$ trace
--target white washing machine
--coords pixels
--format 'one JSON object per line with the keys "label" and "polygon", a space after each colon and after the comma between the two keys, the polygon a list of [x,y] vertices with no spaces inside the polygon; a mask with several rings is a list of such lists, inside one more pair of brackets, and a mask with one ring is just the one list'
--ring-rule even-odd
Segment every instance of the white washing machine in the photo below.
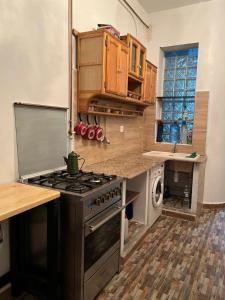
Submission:
{"label": "white washing machine", "polygon": [[161,164],[157,165],[151,169],[150,180],[149,196],[148,203],[148,225],[152,227],[153,224],[158,218],[162,213],[163,202],[164,182],[164,163],[159,163]]}

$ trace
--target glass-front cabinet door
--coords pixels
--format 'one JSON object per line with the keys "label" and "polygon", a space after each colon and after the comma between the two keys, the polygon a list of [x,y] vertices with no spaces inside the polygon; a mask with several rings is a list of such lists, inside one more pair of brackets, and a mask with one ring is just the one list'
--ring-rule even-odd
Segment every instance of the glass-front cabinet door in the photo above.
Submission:
{"label": "glass-front cabinet door", "polygon": [[137,71],[137,67],[138,51],[138,45],[132,41],[131,40],[131,45],[130,52],[131,50],[130,57],[131,58],[130,65],[130,72],[134,75],[136,75]]}
{"label": "glass-front cabinet door", "polygon": [[144,77],[145,60],[146,56],[146,48],[135,38],[130,35],[128,35],[129,46],[130,50],[130,62],[129,73],[139,79],[143,79]]}

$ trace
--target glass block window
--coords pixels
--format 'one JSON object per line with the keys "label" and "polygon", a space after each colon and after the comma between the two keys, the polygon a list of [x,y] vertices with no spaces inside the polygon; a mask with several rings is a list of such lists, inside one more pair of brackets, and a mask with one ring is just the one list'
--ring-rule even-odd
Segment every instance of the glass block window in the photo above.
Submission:
{"label": "glass block window", "polygon": [[188,140],[191,144],[192,140],[192,134],[194,114],[195,104],[194,102],[195,98],[196,78],[197,74],[198,48],[191,48],[191,49],[176,51],[171,51],[165,52],[165,65],[164,80],[163,89],[162,112],[163,129],[162,134],[162,142],[170,142],[170,128],[171,124],[176,120],[181,127],[184,110],[188,113],[187,125],[188,131]]}

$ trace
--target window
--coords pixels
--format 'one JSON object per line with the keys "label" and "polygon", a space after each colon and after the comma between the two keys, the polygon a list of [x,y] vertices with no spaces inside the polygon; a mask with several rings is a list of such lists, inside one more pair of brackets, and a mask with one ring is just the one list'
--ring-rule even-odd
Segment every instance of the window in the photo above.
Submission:
{"label": "window", "polygon": [[188,143],[192,143],[192,133],[194,116],[195,102],[195,93],[197,69],[198,53],[198,48],[191,48],[191,49],[176,51],[171,51],[165,52],[165,66],[163,90],[162,107],[162,123],[163,121],[162,139],[160,139],[164,142],[171,142],[171,138],[170,133],[171,126],[176,120],[181,129],[183,117],[186,113],[186,124],[188,132]]}

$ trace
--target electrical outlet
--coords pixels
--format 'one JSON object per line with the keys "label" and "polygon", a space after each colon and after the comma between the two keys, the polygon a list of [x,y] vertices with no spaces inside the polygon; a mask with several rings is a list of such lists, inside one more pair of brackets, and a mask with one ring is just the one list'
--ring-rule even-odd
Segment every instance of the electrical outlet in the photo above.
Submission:
{"label": "electrical outlet", "polygon": [[124,126],[120,126],[120,133],[123,133],[124,131]]}

